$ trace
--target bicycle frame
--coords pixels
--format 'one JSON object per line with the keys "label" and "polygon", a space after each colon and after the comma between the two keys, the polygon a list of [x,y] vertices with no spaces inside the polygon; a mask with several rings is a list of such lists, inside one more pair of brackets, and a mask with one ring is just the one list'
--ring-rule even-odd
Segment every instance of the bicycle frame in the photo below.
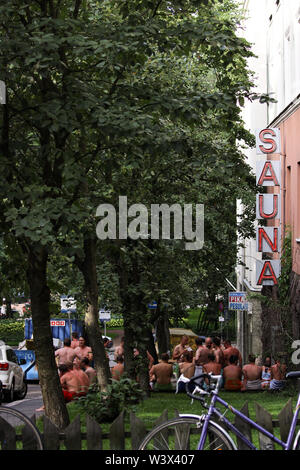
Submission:
{"label": "bicycle frame", "polygon": [[258,450],[253,444],[214,406],[218,403],[222,404],[225,408],[230,410],[233,414],[237,416],[245,422],[283,448],[283,450],[291,450],[300,407],[300,393],[299,393],[295,411],[289,432],[287,442],[283,442],[271,433],[237,410],[218,396],[218,385],[216,390],[211,392],[212,394],[212,399],[209,406],[208,412],[203,419],[204,423],[198,446],[198,450],[202,450],[204,446],[207,434],[208,425],[213,415],[219,417],[222,423],[240,439],[252,450]]}

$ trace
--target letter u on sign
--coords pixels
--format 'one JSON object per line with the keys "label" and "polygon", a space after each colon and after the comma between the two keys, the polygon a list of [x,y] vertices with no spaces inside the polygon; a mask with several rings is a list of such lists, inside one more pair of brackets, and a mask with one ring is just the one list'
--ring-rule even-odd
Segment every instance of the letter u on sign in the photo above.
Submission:
{"label": "letter u on sign", "polygon": [[260,194],[256,196],[256,218],[261,220],[262,219],[266,219],[268,220],[276,218],[280,219],[280,196],[272,194]]}

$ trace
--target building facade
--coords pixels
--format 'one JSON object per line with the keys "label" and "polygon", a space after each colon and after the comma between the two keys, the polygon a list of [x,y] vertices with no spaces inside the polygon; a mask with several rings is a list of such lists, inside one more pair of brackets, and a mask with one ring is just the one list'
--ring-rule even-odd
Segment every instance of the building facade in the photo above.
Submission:
{"label": "building facade", "polygon": [[[279,128],[281,137],[281,152],[275,159],[280,160],[281,170],[281,183],[279,195],[281,202],[281,218],[280,223],[282,248],[285,239],[290,239],[291,250],[290,303],[289,312],[284,313],[290,317],[291,328],[289,332],[285,331],[286,323],[282,321],[282,314],[264,306],[260,299],[261,294],[276,300],[278,294],[276,285],[273,287],[257,285],[256,260],[262,260],[262,255],[257,252],[256,240],[244,240],[244,248],[240,250],[239,256],[241,262],[237,267],[238,290],[245,290],[249,295],[251,307],[248,312],[240,313],[238,319],[238,344],[245,358],[250,353],[262,356],[268,354],[276,355],[287,348],[287,343],[300,338],[300,59],[300,0],[261,0],[258,5],[257,0],[245,0],[243,4],[245,15],[243,35],[252,45],[252,49],[256,57],[249,60],[249,67],[254,73],[257,93],[267,93],[277,101],[266,104],[247,103],[243,111],[243,117],[247,128],[254,134],[256,129]],[[256,154],[256,149],[252,149],[247,152],[247,159],[255,174],[257,161],[261,158]],[[243,208],[238,205],[238,212],[242,217]],[[285,256],[286,252],[281,251],[281,257]]]}

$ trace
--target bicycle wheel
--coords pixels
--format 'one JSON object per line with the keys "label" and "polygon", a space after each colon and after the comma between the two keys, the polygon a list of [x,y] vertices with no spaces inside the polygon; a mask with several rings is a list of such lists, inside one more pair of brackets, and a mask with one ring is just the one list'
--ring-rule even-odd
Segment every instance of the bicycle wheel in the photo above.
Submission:
{"label": "bicycle wheel", "polygon": [[[183,417],[181,418],[177,418],[167,421],[156,427],[148,434],[140,445],[139,450],[197,450],[202,430],[203,424],[199,419],[190,417],[188,418]],[[208,428],[206,440],[203,450],[235,450],[234,444],[232,442],[227,436],[214,422],[210,422]]]}
{"label": "bicycle wheel", "polygon": [[42,439],[38,429],[28,417],[22,413],[18,411],[5,406],[0,406],[0,450],[42,450],[43,448]]}

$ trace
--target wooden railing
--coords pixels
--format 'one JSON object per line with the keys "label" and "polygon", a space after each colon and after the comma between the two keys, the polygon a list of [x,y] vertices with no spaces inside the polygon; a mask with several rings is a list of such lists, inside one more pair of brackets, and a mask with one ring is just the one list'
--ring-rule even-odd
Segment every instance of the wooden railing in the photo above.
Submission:
{"label": "wooden railing", "polygon": [[[67,428],[62,432],[45,416],[43,418],[43,424],[41,433],[45,450],[57,450],[61,449],[72,450],[127,450],[138,449],[141,442],[149,430],[143,422],[135,414],[131,412],[129,418],[128,430],[126,430],[124,412],[122,412],[110,426],[108,431],[103,432],[101,426],[95,420],[88,416],[83,427],[79,415],[75,418]],[[282,441],[286,441],[293,415],[292,402],[291,398],[278,415],[278,419],[273,419],[269,412],[264,409],[261,405],[255,402],[255,421],[273,434],[275,429],[279,428],[280,437]],[[14,429],[10,424],[0,421],[0,449],[11,450],[22,448],[22,436],[27,433],[19,429]],[[250,426],[236,416],[234,423],[239,430],[252,442],[252,432]],[[271,440],[260,434],[259,435],[259,448],[263,450],[267,449],[270,450],[274,448]],[[168,419],[168,411],[166,409],[156,421],[154,425],[158,424]],[[237,445],[240,450],[246,449],[244,443],[237,439]],[[241,410],[244,414],[248,415],[248,403],[246,402]],[[35,423],[35,417],[33,417],[31,422]],[[24,448],[29,449],[28,442]],[[30,447],[34,449],[34,444]]]}

